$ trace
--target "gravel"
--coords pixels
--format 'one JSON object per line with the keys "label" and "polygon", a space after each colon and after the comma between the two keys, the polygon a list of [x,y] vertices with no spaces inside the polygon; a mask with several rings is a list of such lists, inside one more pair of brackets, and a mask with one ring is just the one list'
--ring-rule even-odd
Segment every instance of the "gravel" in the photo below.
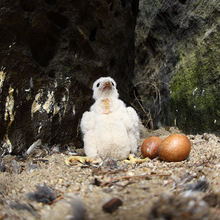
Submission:
{"label": "gravel", "polygon": [[[157,158],[144,163],[132,165],[122,161],[115,161],[109,160],[100,165],[89,163],[83,165],[77,161],[70,166],[66,165],[65,160],[69,156],[63,153],[51,153],[47,154],[43,157],[37,158],[30,157],[25,160],[20,160],[17,156],[8,155],[3,157],[1,162],[0,181],[0,219],[96,219],[141,219],[211,219],[218,220],[220,215],[220,137],[213,134],[207,134],[200,135],[187,135],[191,142],[192,146],[189,158],[181,162],[165,162]],[[142,130],[142,138],[139,142],[139,148],[136,157],[140,157],[140,146],[144,139],[150,136],[157,136],[163,139],[172,134],[181,132],[175,128],[163,128],[154,131]],[[112,212],[106,212],[102,207],[113,199],[118,203],[117,207],[111,207],[111,203],[107,204]],[[78,149],[77,152],[82,152],[82,149]]]}

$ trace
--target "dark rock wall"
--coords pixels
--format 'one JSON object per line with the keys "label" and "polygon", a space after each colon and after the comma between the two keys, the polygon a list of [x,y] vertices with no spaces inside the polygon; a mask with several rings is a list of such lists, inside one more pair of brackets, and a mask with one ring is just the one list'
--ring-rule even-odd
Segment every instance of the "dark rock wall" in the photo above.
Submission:
{"label": "dark rock wall", "polygon": [[[220,1],[180,0],[170,0],[166,1],[160,0],[140,0],[139,5],[139,11],[135,33],[135,59],[134,78],[133,82],[136,87],[136,100],[135,105],[139,106],[139,112],[145,124],[152,128],[157,128],[161,126],[165,126],[176,125],[185,132],[213,132],[218,133],[220,130],[220,118],[219,109],[220,101],[217,94],[220,94],[219,78],[220,74],[219,51]],[[192,92],[197,90],[197,96]],[[202,94],[203,89],[207,95]]]}
{"label": "dark rock wall", "polygon": [[123,0],[119,1],[111,0],[60,1],[54,0],[1,0],[0,5],[0,121],[0,132],[1,146],[9,152],[20,153],[35,141],[40,138],[43,142],[51,145],[73,143],[77,146],[81,145],[80,138],[79,124],[82,113],[93,103],[91,87],[94,81],[101,76],[113,76],[118,83],[119,91],[123,100],[129,103],[129,88],[132,84],[134,60],[134,30],[136,17],[138,10],[138,0]]}

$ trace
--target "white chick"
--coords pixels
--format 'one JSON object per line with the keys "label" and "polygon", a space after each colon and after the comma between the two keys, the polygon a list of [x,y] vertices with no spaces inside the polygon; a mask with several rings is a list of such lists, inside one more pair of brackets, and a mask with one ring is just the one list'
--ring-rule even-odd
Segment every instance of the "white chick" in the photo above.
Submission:
{"label": "white chick", "polygon": [[137,142],[139,138],[139,118],[135,110],[131,107],[126,107],[124,103],[118,98],[119,94],[116,88],[116,82],[110,77],[102,77],[94,82],[93,87],[93,98],[95,99],[95,103],[91,106],[90,111],[87,111],[83,114],[81,122],[81,130],[83,134],[83,137],[85,154],[89,157],[97,160],[109,158],[120,160],[126,159],[130,153],[135,153],[137,149]]}

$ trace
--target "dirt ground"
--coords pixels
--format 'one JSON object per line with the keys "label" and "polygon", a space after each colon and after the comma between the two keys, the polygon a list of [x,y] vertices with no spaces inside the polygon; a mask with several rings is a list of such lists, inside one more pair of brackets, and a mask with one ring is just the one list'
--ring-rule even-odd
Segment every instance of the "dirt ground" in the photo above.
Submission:
{"label": "dirt ground", "polygon": [[[136,220],[156,219],[160,220],[167,219],[199,219],[207,219],[216,220],[220,218],[220,137],[210,134],[204,134],[202,135],[187,135],[191,142],[192,148],[189,156],[185,161],[179,162],[165,162],[156,158],[147,162],[133,165],[122,161],[115,161],[109,160],[105,161],[101,164],[96,164],[90,163],[82,164],[78,162],[74,163],[70,166],[66,166],[65,159],[71,156],[64,153],[59,153],[54,150],[49,151],[44,147],[36,149],[41,153],[33,155],[25,160],[14,156],[8,155],[3,157],[0,162],[0,219],[73,219],[77,220],[82,219],[117,219]],[[158,136],[164,139],[168,136],[175,133],[181,133],[177,128],[163,128],[155,131],[149,131],[146,129],[142,129],[142,138],[139,143],[140,146],[144,139],[150,136]],[[139,148],[136,157],[140,157],[140,147]],[[82,149],[77,149],[78,153],[82,152]],[[113,201],[109,202],[112,198],[116,198]]]}

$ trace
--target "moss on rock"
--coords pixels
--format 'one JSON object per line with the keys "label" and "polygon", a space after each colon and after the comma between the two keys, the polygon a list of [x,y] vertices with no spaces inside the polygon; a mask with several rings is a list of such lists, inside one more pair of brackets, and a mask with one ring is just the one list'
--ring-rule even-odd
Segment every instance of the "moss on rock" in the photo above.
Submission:
{"label": "moss on rock", "polygon": [[197,45],[188,49],[182,45],[179,47],[180,55],[180,62],[179,69],[173,77],[170,83],[171,99],[171,105],[172,119],[178,127],[188,133],[190,132],[194,133],[201,132],[216,132],[220,130],[220,57],[220,47],[219,26],[217,25],[214,30],[206,31],[201,39],[197,39]]}

